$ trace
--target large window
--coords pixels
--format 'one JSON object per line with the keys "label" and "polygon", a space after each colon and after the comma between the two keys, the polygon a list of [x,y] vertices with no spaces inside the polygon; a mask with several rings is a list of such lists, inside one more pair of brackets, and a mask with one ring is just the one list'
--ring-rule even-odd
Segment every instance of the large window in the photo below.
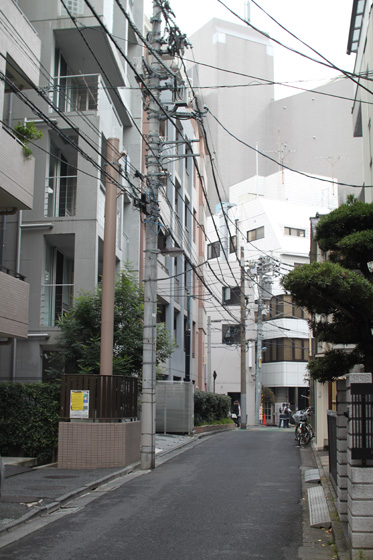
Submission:
{"label": "large window", "polygon": [[270,320],[282,318],[297,318],[302,319],[306,318],[305,312],[302,308],[298,307],[294,304],[290,295],[283,294],[278,296],[272,297],[270,303],[270,312],[267,318]]}
{"label": "large window", "polygon": [[47,244],[46,246],[45,265],[45,279],[42,291],[43,296],[42,307],[42,326],[54,326],[60,317],[69,310],[72,304],[73,292],[73,260],[69,258],[60,250]]}
{"label": "large window", "polygon": [[45,198],[45,216],[52,217],[67,217],[74,216],[76,211],[77,176],[76,172],[77,162],[76,152],[68,150],[56,145],[52,139],[50,145],[49,176],[47,180]]}
{"label": "large window", "polygon": [[263,363],[290,361],[307,362],[309,359],[309,339],[289,338],[278,338],[274,339],[263,340],[262,347],[267,349],[262,353]]}
{"label": "large window", "polygon": [[210,260],[216,258],[220,256],[220,245],[219,241],[217,241],[215,242],[207,245],[207,256],[208,260]]}
{"label": "large window", "polygon": [[264,226],[258,228],[250,230],[247,233],[247,241],[250,242],[260,239],[264,238]]}

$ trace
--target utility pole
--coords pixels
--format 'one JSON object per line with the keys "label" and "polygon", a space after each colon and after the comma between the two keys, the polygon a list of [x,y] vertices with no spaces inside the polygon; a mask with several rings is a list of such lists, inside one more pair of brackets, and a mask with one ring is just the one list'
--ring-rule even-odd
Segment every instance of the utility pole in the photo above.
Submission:
{"label": "utility pole", "polygon": [[[148,86],[155,98],[150,96],[147,110],[149,127],[148,139],[147,168],[147,173],[150,203],[149,215],[145,223],[145,230],[146,242],[145,246],[144,287],[144,315],[143,348],[142,406],[141,461],[141,468],[145,470],[155,468],[155,448],[156,386],[156,331],[157,297],[158,210],[158,195],[160,172],[160,109],[158,104],[160,93],[160,64],[156,57],[150,51],[149,60],[151,71],[147,77]],[[161,10],[159,4],[154,0],[153,3],[152,30],[150,34],[150,42],[152,49],[159,53],[161,48]]]}
{"label": "utility pole", "polygon": [[102,288],[101,333],[100,362],[100,375],[112,375],[113,364],[114,314],[115,269],[116,226],[117,194],[117,185],[118,173],[114,166],[118,167],[119,139],[115,138],[110,138],[107,143],[107,158],[111,165],[107,167],[107,172],[109,176],[106,180],[105,185],[106,190],[105,199],[105,213],[104,238]]}
{"label": "utility pole", "polygon": [[212,389],[211,384],[212,386],[211,380],[212,382],[211,373],[211,318],[209,315],[207,318],[207,391],[210,393]]}
{"label": "utility pole", "polygon": [[263,335],[263,317],[266,305],[265,300],[269,300],[271,296],[270,284],[272,283],[271,276],[279,274],[279,262],[267,255],[266,257],[259,257],[257,263],[253,264],[256,269],[256,279],[258,287],[257,314],[257,338],[256,361],[255,386],[255,423],[260,425],[260,409],[262,401],[262,354],[266,349],[262,347]]}
{"label": "utility pole", "polygon": [[262,374],[261,370],[262,360],[263,318],[263,260],[259,258],[259,262],[257,266],[258,290],[257,328],[257,345],[256,356],[255,395],[255,423],[260,425],[260,412],[262,389]]}
{"label": "utility pole", "polygon": [[240,355],[241,359],[240,362],[241,384],[241,429],[246,429],[247,419],[247,387],[246,364],[246,326],[245,322],[246,316],[246,303],[245,290],[244,247],[241,245],[241,277],[240,310],[240,341],[241,351]]}

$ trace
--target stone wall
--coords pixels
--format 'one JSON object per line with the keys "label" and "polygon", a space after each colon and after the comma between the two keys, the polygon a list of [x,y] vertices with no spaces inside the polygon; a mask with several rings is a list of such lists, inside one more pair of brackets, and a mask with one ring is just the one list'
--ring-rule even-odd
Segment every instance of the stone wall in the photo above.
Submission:
{"label": "stone wall", "polygon": [[78,422],[59,422],[58,449],[58,468],[80,469],[124,467],[140,460],[141,421],[121,423],[97,423],[76,421]]}
{"label": "stone wall", "polygon": [[[347,468],[348,490],[348,534],[350,542],[352,555],[352,560],[356,559],[373,560],[373,461],[367,461],[364,467],[361,460],[354,460],[351,458],[352,440],[352,424],[349,420],[347,434]],[[372,383],[372,374],[368,373],[354,373],[348,375],[347,384],[347,398],[351,416],[351,405],[350,388],[353,383]]]}

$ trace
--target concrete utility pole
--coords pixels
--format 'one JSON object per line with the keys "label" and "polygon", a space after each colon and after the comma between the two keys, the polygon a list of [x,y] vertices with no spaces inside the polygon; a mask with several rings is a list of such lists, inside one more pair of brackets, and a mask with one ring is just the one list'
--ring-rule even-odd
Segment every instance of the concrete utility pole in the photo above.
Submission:
{"label": "concrete utility pole", "polygon": [[256,355],[255,392],[255,423],[260,425],[260,410],[262,399],[262,355],[264,350],[267,350],[262,346],[263,336],[263,316],[266,304],[264,300],[270,300],[271,296],[271,290],[270,285],[272,282],[272,277],[279,274],[279,262],[268,256],[265,257],[259,257],[258,262],[255,263],[256,269],[256,275],[258,288],[257,317],[257,346]]}
{"label": "concrete utility pole", "polygon": [[260,411],[262,391],[262,372],[261,374],[262,356],[263,322],[263,263],[260,258],[257,267],[258,289],[258,299],[257,322],[257,340],[256,363],[255,388],[255,423],[260,425]]}
{"label": "concrete utility pole", "polygon": [[[151,52],[149,56],[149,65],[152,71],[147,78],[148,86],[155,98],[149,96],[148,111],[148,121],[149,125],[147,163],[147,173],[150,204],[149,214],[145,223],[145,234],[146,238],[144,276],[144,316],[143,349],[142,406],[141,462],[141,468],[145,470],[155,468],[155,461],[156,381],[156,326],[157,304],[157,264],[158,242],[158,196],[160,169],[160,109],[158,104],[160,93],[160,64],[156,57]],[[159,53],[161,46],[161,9],[155,0],[153,4],[152,29],[150,36],[150,42],[152,49]]]}
{"label": "concrete utility pole", "polygon": [[112,375],[113,363],[114,315],[115,268],[116,228],[117,198],[117,190],[118,172],[114,166],[118,166],[119,140],[116,138],[110,138],[107,143],[107,160],[112,164],[107,166],[107,173],[111,176],[106,179],[105,184],[106,191],[105,198],[105,214],[104,237],[103,262],[102,289],[101,334],[100,361],[100,375]]}
{"label": "concrete utility pole", "polygon": [[241,282],[240,305],[240,332],[241,360],[240,364],[241,380],[241,429],[246,429],[247,421],[247,386],[246,363],[246,325],[245,321],[246,317],[246,303],[245,290],[244,247],[241,246]]}

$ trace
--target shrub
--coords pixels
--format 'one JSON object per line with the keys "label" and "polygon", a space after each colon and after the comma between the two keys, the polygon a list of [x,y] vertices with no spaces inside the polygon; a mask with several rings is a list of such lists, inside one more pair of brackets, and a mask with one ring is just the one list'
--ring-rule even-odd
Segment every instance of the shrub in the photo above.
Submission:
{"label": "shrub", "polygon": [[22,384],[18,383],[0,383],[0,455],[22,454],[29,457],[36,457],[39,463],[51,461],[57,448],[60,395],[60,385],[39,383]]}
{"label": "shrub", "polygon": [[215,421],[219,421],[228,417],[231,401],[230,396],[200,391],[195,391],[194,398],[194,424],[197,425],[209,423],[213,423]]}

